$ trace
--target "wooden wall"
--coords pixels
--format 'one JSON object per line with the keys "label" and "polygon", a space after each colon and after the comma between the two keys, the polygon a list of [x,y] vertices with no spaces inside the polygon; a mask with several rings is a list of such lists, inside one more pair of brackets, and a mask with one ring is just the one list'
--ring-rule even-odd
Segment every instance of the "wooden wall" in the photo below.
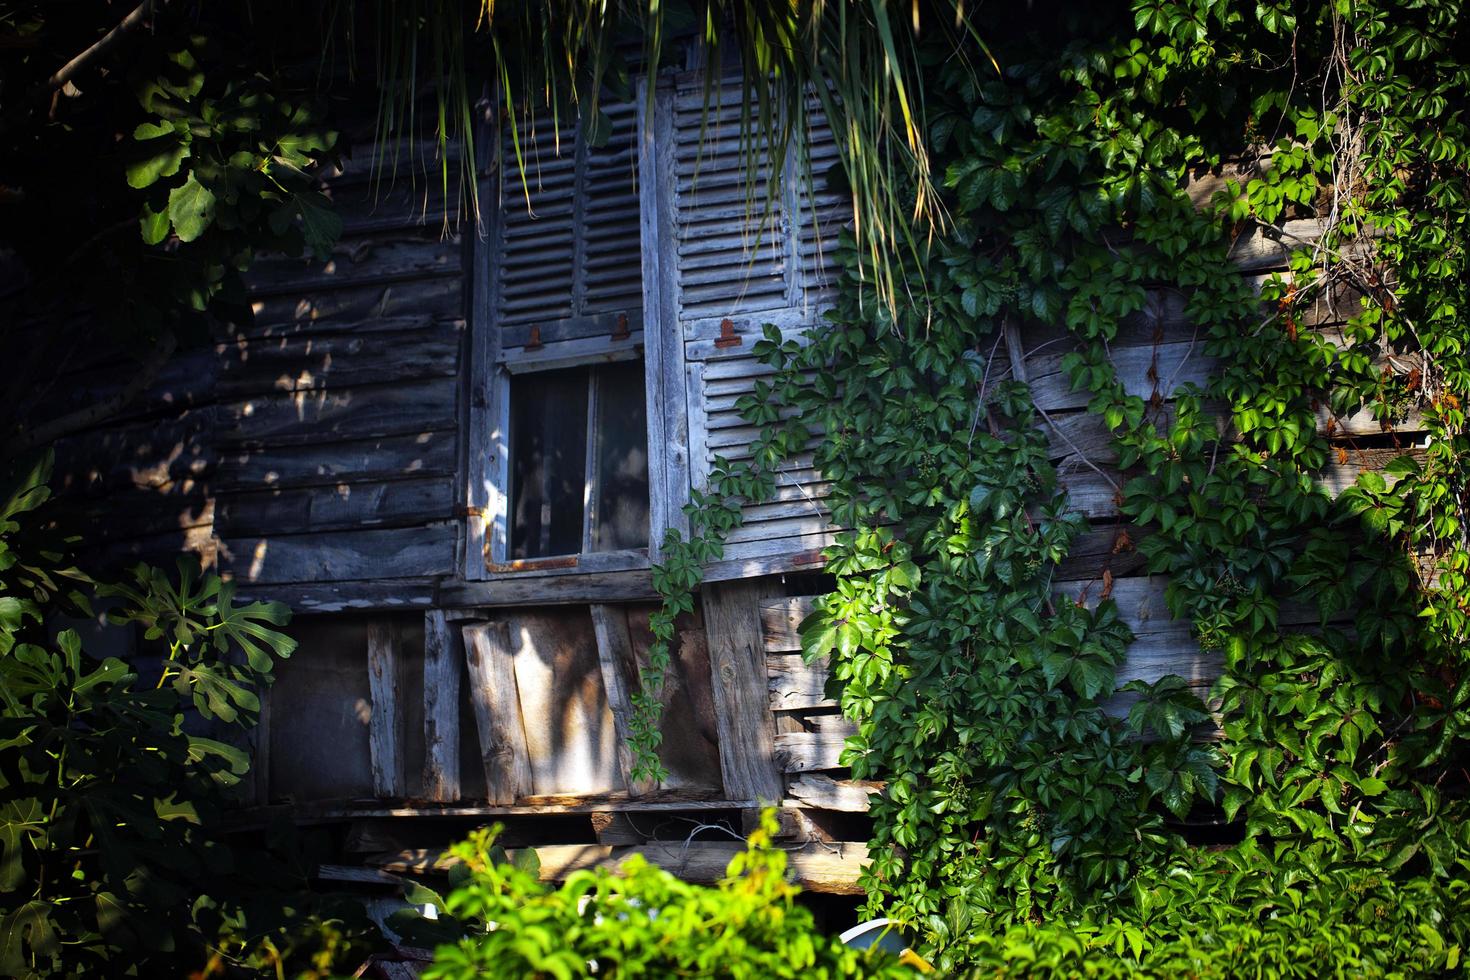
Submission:
{"label": "wooden wall", "polygon": [[344,233],[328,261],[271,256],[258,261],[249,274],[254,323],[226,328],[219,342],[216,510],[220,570],[240,581],[244,590],[268,593],[307,611],[366,605],[390,608],[431,603],[435,578],[456,568],[456,474],[459,468],[459,400],[466,283],[461,236],[446,225],[444,200],[422,180],[400,179],[386,192],[372,182],[372,141],[360,133],[358,150],[329,182],[329,192],[344,220]]}

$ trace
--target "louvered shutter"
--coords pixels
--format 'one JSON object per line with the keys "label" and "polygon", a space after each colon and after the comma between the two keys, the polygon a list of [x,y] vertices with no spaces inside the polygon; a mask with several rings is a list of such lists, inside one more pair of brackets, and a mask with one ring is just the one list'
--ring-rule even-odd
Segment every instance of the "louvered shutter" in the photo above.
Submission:
{"label": "louvered shutter", "polygon": [[642,297],[639,203],[636,182],[637,105],[625,103],[605,106],[606,141],[591,146],[583,127],[568,126],[558,130],[550,118],[518,122],[514,128],[526,176],[517,173],[517,145],[508,126],[501,149],[499,227],[491,261],[495,284],[494,323],[501,332],[502,359],[510,362],[531,337],[529,327],[537,327],[537,342],[544,344],[609,333],[608,316],[628,315],[632,328],[637,331]]}
{"label": "louvered shutter", "polygon": [[[674,143],[673,238],[678,259],[674,279],[678,325],[685,356],[691,484],[705,490],[715,458],[748,459],[756,432],[741,420],[735,404],[771,371],[750,354],[766,323],[775,323],[786,337],[797,337],[812,325],[830,303],[832,285],[831,259],[837,232],[851,210],[843,198],[820,189],[821,178],[837,158],[831,131],[818,112],[810,131],[810,167],[789,159],[779,200],[767,200],[767,164],[749,181],[741,155],[739,86],[727,83],[708,96],[697,77],[678,87],[673,101],[671,130]],[[745,523],[726,537],[726,560],[745,562],[747,568],[771,571],[813,562],[816,551],[832,540],[825,502],[828,486],[813,468],[810,453],[790,460],[778,475],[776,500],[745,507]]]}

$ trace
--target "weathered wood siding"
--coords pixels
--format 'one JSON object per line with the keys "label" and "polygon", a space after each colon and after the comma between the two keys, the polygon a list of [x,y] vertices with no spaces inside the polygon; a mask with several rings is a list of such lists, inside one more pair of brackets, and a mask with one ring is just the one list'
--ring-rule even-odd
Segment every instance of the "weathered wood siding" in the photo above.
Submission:
{"label": "weathered wood siding", "polygon": [[387,190],[373,184],[371,140],[361,133],[358,150],[327,183],[345,230],[329,259],[262,257],[248,274],[255,322],[225,328],[217,348],[219,370],[215,531],[221,572],[239,580],[243,591],[280,597],[306,611],[351,606],[398,607],[431,603],[435,581],[456,566],[456,474],[459,468],[459,407],[466,282],[461,236],[445,222],[445,202],[437,189],[403,175]]}

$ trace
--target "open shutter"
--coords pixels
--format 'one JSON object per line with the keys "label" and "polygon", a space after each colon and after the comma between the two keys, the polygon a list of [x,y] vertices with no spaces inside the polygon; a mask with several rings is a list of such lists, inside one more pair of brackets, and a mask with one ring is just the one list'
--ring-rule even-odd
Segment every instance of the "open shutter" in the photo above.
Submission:
{"label": "open shutter", "polygon": [[[677,266],[671,277],[677,298],[675,307],[685,360],[691,485],[704,490],[716,458],[749,458],[756,431],[744,423],[735,406],[770,370],[750,354],[766,323],[776,324],[785,337],[797,337],[813,325],[829,303],[834,278],[828,269],[838,230],[849,210],[840,196],[813,189],[804,178],[808,171],[819,181],[836,158],[831,131],[820,118],[811,127],[810,170],[794,159],[788,161],[778,201],[766,197],[767,169],[757,172],[752,189],[741,154],[739,85],[725,84],[706,96],[702,79],[691,78],[677,88],[671,109],[675,172],[672,214]],[[745,523],[726,537],[726,561],[739,562],[738,574],[757,574],[812,564],[832,536],[825,503],[828,486],[812,467],[809,453],[790,460],[778,475],[775,500],[745,507]]]}

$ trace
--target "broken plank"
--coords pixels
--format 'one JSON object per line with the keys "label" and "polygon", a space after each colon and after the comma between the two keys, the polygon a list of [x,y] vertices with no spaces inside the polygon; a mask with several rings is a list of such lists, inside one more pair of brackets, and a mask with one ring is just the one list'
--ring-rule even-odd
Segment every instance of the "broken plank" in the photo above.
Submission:
{"label": "broken plank", "polygon": [[470,682],[470,698],[474,709],[487,789],[487,801],[492,804],[508,804],[533,792],[532,776],[507,623],[471,623],[462,628]]}
{"label": "broken plank", "polygon": [[793,780],[788,787],[788,796],[799,803],[813,808],[849,812],[865,812],[869,809],[871,796],[882,792],[884,783],[874,781],[840,780],[818,773],[807,773]]}
{"label": "broken plank", "polygon": [[836,707],[836,701],[828,697],[825,689],[830,673],[830,658],[825,656],[807,663],[799,653],[768,653],[766,658],[771,710],[782,711]]}
{"label": "broken plank", "polygon": [[846,739],[855,733],[855,726],[839,716],[831,716],[837,720],[830,724],[823,725],[814,731],[780,733],[774,736],[776,761],[786,773],[843,768],[840,757],[846,746]]}

